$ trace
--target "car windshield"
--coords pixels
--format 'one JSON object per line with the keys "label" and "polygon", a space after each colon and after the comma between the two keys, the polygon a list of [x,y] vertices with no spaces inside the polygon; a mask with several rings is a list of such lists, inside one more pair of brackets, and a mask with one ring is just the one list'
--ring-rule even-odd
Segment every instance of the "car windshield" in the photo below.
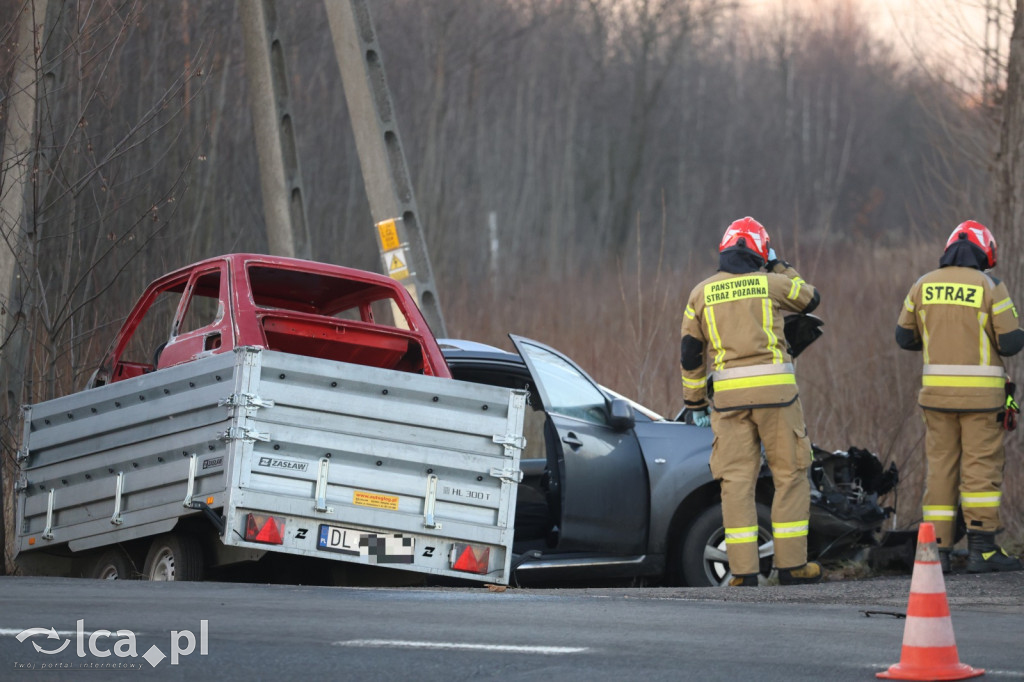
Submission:
{"label": "car windshield", "polygon": [[403,318],[400,324],[395,324],[393,315],[398,309],[394,304],[393,294],[388,288],[372,282],[356,281],[321,273],[254,265],[247,266],[253,303],[260,308],[276,310],[286,310],[405,328],[409,328],[409,321]]}

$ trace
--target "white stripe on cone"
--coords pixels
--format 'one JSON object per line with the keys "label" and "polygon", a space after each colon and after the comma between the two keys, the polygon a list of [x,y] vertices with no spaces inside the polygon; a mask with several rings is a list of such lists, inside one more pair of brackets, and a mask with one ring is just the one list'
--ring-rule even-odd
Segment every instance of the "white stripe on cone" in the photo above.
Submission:
{"label": "white stripe on cone", "polygon": [[941,570],[941,565],[937,563],[925,563],[917,562],[913,571],[910,592],[921,594],[945,594],[944,581]]}
{"label": "white stripe on cone", "polygon": [[946,647],[955,647],[955,639],[951,621],[948,616],[938,617],[925,617],[913,616],[908,614],[904,633],[903,646],[935,648]]}

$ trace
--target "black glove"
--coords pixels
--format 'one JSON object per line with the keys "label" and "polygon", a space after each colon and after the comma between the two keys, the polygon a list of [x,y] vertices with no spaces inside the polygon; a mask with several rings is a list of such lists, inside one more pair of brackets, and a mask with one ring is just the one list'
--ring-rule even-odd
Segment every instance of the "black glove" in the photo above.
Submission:
{"label": "black glove", "polygon": [[790,355],[794,359],[812,343],[823,334],[822,328],[824,321],[814,315],[804,314],[787,315],[784,320],[784,335]]}
{"label": "black glove", "polygon": [[1020,409],[1014,397],[1016,387],[1014,383],[1007,381],[1005,385],[1006,399],[1003,411],[997,414],[997,421],[1001,422],[1003,427],[1007,431],[1012,431],[1016,429]]}

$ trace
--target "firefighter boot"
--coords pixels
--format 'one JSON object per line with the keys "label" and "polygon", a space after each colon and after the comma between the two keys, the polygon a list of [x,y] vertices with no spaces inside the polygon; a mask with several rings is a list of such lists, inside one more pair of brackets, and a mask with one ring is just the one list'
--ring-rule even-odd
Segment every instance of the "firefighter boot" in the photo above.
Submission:
{"label": "firefighter boot", "polygon": [[968,532],[968,556],[967,573],[979,573],[1016,571],[1024,569],[1020,560],[1016,557],[1009,555],[994,541],[995,532]]}
{"label": "firefighter boot", "polygon": [[729,580],[728,585],[731,587],[758,587],[758,574],[750,574],[748,575],[735,575]]}
{"label": "firefighter boot", "polygon": [[789,569],[779,569],[778,574],[779,580],[782,585],[788,585],[811,584],[820,582],[822,578],[822,572],[820,564],[816,562],[810,562],[802,566]]}
{"label": "firefighter boot", "polygon": [[947,548],[939,548],[939,556],[942,574],[947,574],[951,573],[951,549]]}

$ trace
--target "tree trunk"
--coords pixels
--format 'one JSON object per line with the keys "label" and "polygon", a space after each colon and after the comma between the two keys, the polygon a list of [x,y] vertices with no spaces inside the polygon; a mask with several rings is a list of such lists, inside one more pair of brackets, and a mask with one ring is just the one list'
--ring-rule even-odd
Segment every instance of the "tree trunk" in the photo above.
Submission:
{"label": "tree trunk", "polygon": [[0,434],[5,446],[0,452],[0,548],[0,576],[7,573],[7,530],[13,517],[13,495],[9,494],[12,488],[15,459],[13,455],[18,442],[17,420],[20,416],[20,405],[23,400],[24,371],[27,343],[24,326],[27,320],[23,297],[30,285],[25,276],[23,257],[27,214],[26,192],[31,177],[34,123],[36,116],[38,58],[37,31],[41,31],[46,18],[47,0],[25,0],[18,22],[17,49],[20,53],[15,62],[11,93],[7,100],[6,117],[6,130],[0,169],[0,273],[0,374],[3,378],[3,413],[8,423],[2,425],[6,433]]}
{"label": "tree trunk", "polygon": [[[1019,307],[1024,301],[1024,181],[1024,0],[1017,0],[1007,70],[1007,83],[1002,105],[1002,120],[998,152],[993,165],[994,181],[994,199],[993,226],[999,247],[997,251],[1000,277],[1004,278],[1014,301]],[[1020,384],[1022,374],[1020,356],[1006,359],[1007,373]],[[1011,433],[1008,447],[1017,447],[1020,436]]]}
{"label": "tree trunk", "polygon": [[18,24],[17,48],[20,53],[15,62],[11,93],[7,100],[6,122],[0,180],[0,283],[0,359],[9,371],[3,372],[9,381],[4,387],[5,399],[16,404],[21,400],[19,387],[10,381],[16,360],[9,355],[9,342],[24,313],[19,302],[19,290],[23,289],[24,281],[21,265],[26,219],[26,190],[31,176],[34,121],[36,106],[37,63],[35,45],[35,29],[45,21],[46,0],[29,0],[24,4]]}
{"label": "tree trunk", "polygon": [[1003,102],[1003,113],[999,147],[994,166],[994,181],[995,199],[993,228],[1000,247],[998,253],[1001,273],[1006,279],[1012,295],[1018,305],[1022,304],[1021,289],[1024,284],[1024,0],[1017,0],[1008,63],[1007,85]]}

